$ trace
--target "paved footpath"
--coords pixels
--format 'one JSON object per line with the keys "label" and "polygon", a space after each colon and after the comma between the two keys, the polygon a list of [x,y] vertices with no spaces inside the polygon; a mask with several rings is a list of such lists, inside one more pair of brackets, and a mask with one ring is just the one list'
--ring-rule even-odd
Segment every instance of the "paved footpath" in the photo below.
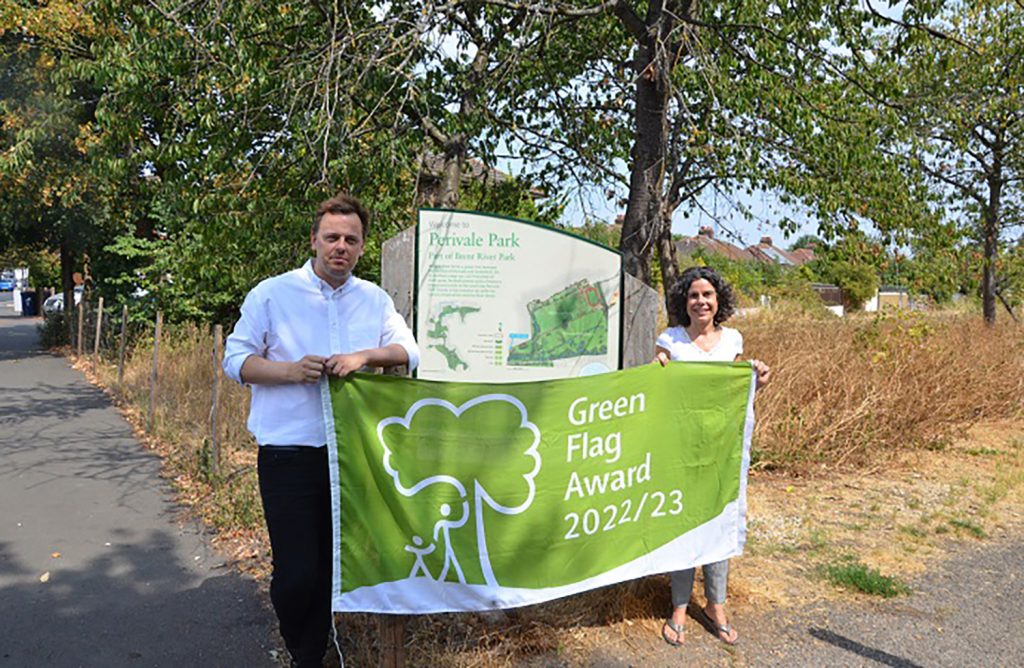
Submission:
{"label": "paved footpath", "polygon": [[796,667],[903,668],[1017,668],[1024,665],[1024,545],[1019,537],[1010,537],[963,548],[951,560],[934,564],[926,573],[910,582],[914,594],[886,600],[851,595],[843,600],[812,602],[802,609],[732,610],[732,616],[741,638],[734,648],[726,647],[693,621],[687,620],[685,646],[672,649],[651,632],[642,641],[633,636],[628,646],[610,633],[604,647],[594,651],[582,665],[588,668],[667,668],[679,666],[782,668]]}
{"label": "paved footpath", "polygon": [[173,503],[168,484],[159,477],[160,461],[135,441],[130,428],[102,393],[87,383],[65,360],[37,350],[37,319],[14,316],[8,293],[0,293],[0,452],[0,668],[103,666],[275,666],[270,653],[277,634],[273,616],[254,582],[233,572],[209,546],[208,536]]}

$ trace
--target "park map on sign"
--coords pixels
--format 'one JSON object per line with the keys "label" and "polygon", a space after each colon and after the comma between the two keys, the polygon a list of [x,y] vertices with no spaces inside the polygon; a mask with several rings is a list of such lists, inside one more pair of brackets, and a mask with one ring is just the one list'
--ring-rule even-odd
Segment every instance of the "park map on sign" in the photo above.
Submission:
{"label": "park map on sign", "polygon": [[512,366],[550,366],[554,360],[578,357],[585,355],[604,355],[608,350],[608,304],[601,290],[584,278],[546,299],[531,301],[527,306],[531,324],[531,338],[509,350],[508,364]]}
{"label": "park map on sign", "polygon": [[[552,366],[555,360],[574,358],[587,355],[605,355],[608,349],[608,302],[599,286],[586,279],[582,279],[546,298],[531,301],[526,307],[530,326],[529,338],[523,337],[520,343],[510,345],[506,361],[507,366]],[[443,305],[428,321],[430,326],[426,334],[427,347],[437,351],[445,358],[447,367],[453,371],[468,369],[467,355],[455,344],[450,334],[451,319],[457,316],[459,324],[465,324],[467,317],[482,311],[480,306],[448,303]]]}
{"label": "park map on sign", "polygon": [[449,342],[447,320],[450,316],[457,315],[464,324],[467,314],[479,312],[481,308],[474,306],[444,305],[438,314],[430,319],[430,328],[426,334],[429,347],[435,349],[444,356],[449,369],[456,371],[460,368],[468,370],[468,365],[460,355],[455,347]]}

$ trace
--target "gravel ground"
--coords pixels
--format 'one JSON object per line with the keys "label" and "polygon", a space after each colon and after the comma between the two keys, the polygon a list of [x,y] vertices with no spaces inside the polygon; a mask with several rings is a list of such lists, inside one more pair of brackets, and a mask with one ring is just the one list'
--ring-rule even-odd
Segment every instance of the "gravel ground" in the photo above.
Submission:
{"label": "gravel ground", "polygon": [[840,601],[820,601],[798,609],[732,612],[741,638],[735,648],[726,647],[692,620],[687,620],[687,645],[677,649],[667,646],[653,632],[649,640],[638,643],[632,633],[629,643],[613,637],[605,648],[594,651],[583,665],[604,668],[632,666],[890,666],[902,668],[950,666],[1024,666],[1024,539],[1018,538],[964,548],[956,557],[933,568],[926,574],[910,582],[913,594],[888,600],[854,594]]}

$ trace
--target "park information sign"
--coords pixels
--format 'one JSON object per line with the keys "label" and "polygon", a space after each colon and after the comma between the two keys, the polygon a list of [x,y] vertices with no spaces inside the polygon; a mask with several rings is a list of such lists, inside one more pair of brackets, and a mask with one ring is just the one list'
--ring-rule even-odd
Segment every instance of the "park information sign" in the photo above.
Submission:
{"label": "park information sign", "polygon": [[590,375],[620,368],[622,260],[618,252],[559,230],[503,217],[452,210],[420,210],[417,231],[417,263],[415,324],[422,355],[416,377],[433,380],[492,382],[514,382]]}
{"label": "park information sign", "polygon": [[673,363],[664,368],[654,365],[591,377],[502,385],[429,381],[361,374],[323,384],[334,499],[335,552],[333,607],[338,611],[425,613],[495,609],[527,605],[642,576],[721,560],[741,553],[745,538],[746,477],[753,420],[754,377],[748,363]]}

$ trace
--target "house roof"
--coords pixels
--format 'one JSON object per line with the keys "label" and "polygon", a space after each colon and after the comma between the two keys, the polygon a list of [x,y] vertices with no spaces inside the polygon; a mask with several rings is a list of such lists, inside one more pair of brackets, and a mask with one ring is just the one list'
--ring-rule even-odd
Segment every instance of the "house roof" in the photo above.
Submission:
{"label": "house roof", "polygon": [[813,250],[805,248],[793,251],[784,250],[774,245],[771,237],[763,236],[758,244],[748,247],[747,251],[760,261],[769,262],[791,266],[801,266],[814,258]]}
{"label": "house roof", "polygon": [[814,249],[806,247],[789,251],[789,255],[794,259],[794,263],[798,266],[805,264],[815,259]]}
{"label": "house roof", "polygon": [[739,247],[715,237],[713,228],[706,226],[700,228],[697,235],[683,238],[676,242],[677,254],[686,256],[691,255],[699,248],[709,253],[716,254],[733,260],[770,262],[787,266],[800,266],[814,259],[814,251],[810,248],[787,251],[774,245],[770,236],[762,237],[760,243],[743,248]]}
{"label": "house roof", "polygon": [[715,238],[713,229],[709,227],[701,227],[696,236],[686,237],[676,242],[677,254],[687,256],[692,255],[699,247],[709,253],[716,254],[734,260],[749,261],[755,258],[747,251],[722,240]]}

